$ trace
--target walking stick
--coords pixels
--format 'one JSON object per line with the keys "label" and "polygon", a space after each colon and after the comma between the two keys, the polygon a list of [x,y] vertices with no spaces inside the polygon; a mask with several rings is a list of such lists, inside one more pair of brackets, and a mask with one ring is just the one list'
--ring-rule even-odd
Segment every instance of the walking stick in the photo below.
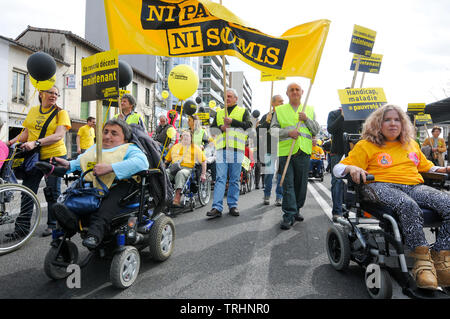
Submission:
{"label": "walking stick", "polygon": [[[296,140],[293,139],[292,142],[289,154],[285,165],[283,171],[282,176],[280,182],[280,186],[282,186],[284,181],[285,176],[287,171],[288,165],[289,165],[293,150]],[[305,101],[305,102],[303,105],[302,112],[304,112],[305,111],[313,83],[311,81],[310,84]],[[297,131],[299,129],[300,121],[299,121],[296,127]]]}

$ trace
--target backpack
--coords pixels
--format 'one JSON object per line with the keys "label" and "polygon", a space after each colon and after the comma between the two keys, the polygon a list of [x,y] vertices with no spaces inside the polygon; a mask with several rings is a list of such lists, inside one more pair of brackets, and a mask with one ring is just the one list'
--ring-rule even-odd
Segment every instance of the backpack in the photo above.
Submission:
{"label": "backpack", "polygon": [[155,174],[150,176],[149,181],[149,191],[154,200],[156,205],[155,210],[159,212],[171,204],[173,200],[173,193],[174,191],[165,167],[164,160],[161,156],[161,152],[159,143],[152,139],[142,127],[134,123],[129,125],[132,131],[132,137],[129,142],[138,146],[145,154],[148,160],[150,169],[159,167],[163,174]]}

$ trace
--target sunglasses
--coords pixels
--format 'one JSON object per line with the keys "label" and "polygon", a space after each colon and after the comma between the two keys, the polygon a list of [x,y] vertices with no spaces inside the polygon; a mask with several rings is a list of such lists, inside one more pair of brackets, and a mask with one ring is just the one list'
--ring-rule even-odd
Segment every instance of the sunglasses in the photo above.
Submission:
{"label": "sunglasses", "polygon": [[60,97],[60,94],[58,92],[46,91],[42,91],[50,95],[53,95],[57,97]]}

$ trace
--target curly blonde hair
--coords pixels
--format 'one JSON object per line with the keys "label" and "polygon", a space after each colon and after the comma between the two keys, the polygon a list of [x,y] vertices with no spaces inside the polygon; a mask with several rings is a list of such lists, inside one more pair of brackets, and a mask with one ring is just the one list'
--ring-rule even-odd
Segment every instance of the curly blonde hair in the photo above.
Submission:
{"label": "curly blonde hair", "polygon": [[381,131],[382,123],[386,112],[393,110],[396,111],[399,116],[401,123],[401,131],[398,140],[404,145],[409,144],[414,138],[414,128],[408,116],[399,106],[391,104],[386,104],[375,111],[367,118],[363,126],[362,133],[362,138],[379,146],[384,146],[386,140]]}

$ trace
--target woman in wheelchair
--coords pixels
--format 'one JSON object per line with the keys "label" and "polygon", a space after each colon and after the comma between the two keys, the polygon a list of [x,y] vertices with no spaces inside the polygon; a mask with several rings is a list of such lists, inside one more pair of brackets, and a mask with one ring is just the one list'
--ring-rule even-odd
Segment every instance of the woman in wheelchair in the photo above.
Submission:
{"label": "woman in wheelchair", "polygon": [[182,190],[194,167],[196,162],[200,162],[202,167],[201,176],[201,181],[206,182],[206,170],[207,166],[206,161],[206,156],[199,146],[194,144],[192,138],[192,132],[186,129],[181,136],[181,143],[175,144],[169,151],[165,158],[167,164],[169,169],[168,170],[170,180],[175,182],[175,195],[173,201],[173,206],[179,208],[183,206],[180,204]]}
{"label": "woman in wheelchair", "polygon": [[[338,177],[343,177],[349,174],[355,183],[365,183],[361,188],[364,198],[381,205],[390,207],[395,213],[400,225],[406,246],[411,249],[415,262],[412,272],[418,288],[437,289],[438,285],[442,287],[450,287],[450,194],[425,185],[421,172],[434,172],[447,173],[448,167],[437,167],[425,157],[415,139],[413,126],[405,112],[395,105],[385,105],[371,114],[364,123],[362,134],[362,138],[339,164],[335,166],[333,173]],[[435,210],[442,218],[443,222],[434,244],[430,250],[423,229],[424,222],[421,207]],[[366,173],[375,177],[375,182],[366,183]]]}
{"label": "woman in wheelchair", "polygon": [[[132,134],[131,129],[126,122],[119,119],[113,119],[106,122],[103,129],[102,142],[102,163],[96,164],[96,146],[95,144],[75,160],[69,161],[59,158],[54,158],[57,163],[67,169],[67,174],[78,170],[85,171],[93,167],[93,171],[89,173],[85,176],[85,180],[94,182],[94,187],[100,187],[94,177],[97,176],[109,189],[108,195],[103,199],[99,210],[91,214],[89,226],[86,237],[82,243],[85,247],[92,249],[96,247],[101,243],[106,232],[109,228],[110,222],[117,213],[117,208],[119,205],[119,200],[129,191],[130,183],[125,180],[130,178],[135,174],[149,168],[148,160],[145,154],[135,145],[127,142],[131,139]],[[57,220],[77,220],[75,213],[69,210],[60,202],[55,205],[55,213]]]}

